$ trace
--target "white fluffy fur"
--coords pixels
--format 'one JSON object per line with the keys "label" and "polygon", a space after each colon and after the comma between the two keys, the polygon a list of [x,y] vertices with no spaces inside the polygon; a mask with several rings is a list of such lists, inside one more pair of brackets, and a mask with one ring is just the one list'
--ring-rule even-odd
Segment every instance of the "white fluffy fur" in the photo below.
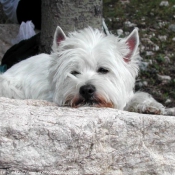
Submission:
{"label": "white fluffy fur", "polygon": [[[159,107],[152,113],[163,113],[164,107],[159,103],[145,93],[138,93],[136,97],[133,91],[135,84],[135,80],[138,73],[138,47],[139,43],[138,30],[136,29],[132,32],[128,38],[120,39],[111,34],[107,36],[98,30],[89,27],[82,30],[70,33],[67,38],[59,26],[57,27],[54,37],[51,55],[45,54],[34,56],[15,65],[0,76],[0,96],[23,99],[41,99],[55,102],[60,106],[69,105],[67,106],[72,106],[74,100],[80,97],[79,91],[80,87],[87,84],[93,84],[96,88],[96,94],[101,97],[106,102],[102,105],[110,103],[115,108],[124,110],[123,109],[140,112],[148,112],[149,104],[146,106],[144,102],[142,108],[137,104],[142,105],[143,100],[142,98],[149,99]],[[101,67],[102,67],[110,71],[106,74],[102,74],[97,71]],[[80,73],[76,75],[71,74],[72,71],[76,71]],[[131,49],[128,44],[131,40]],[[87,105],[89,104],[79,104],[78,106]],[[101,105],[95,104],[91,106],[99,106]],[[151,106],[155,106],[151,102]]]}

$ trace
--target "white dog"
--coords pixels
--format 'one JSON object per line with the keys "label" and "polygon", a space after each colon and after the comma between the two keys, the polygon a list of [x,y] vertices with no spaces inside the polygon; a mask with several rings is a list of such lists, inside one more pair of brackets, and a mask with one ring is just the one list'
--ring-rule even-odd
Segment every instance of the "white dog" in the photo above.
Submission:
{"label": "white dog", "polygon": [[79,31],[73,32],[66,36],[60,27],[57,27],[54,37],[52,49],[53,50],[51,54],[41,54],[20,62],[12,67],[3,74],[0,75],[0,96],[19,99],[41,99],[55,102],[60,106],[64,106],[79,107],[83,106],[108,107],[137,112],[146,113],[163,114],[165,109],[163,105],[154,100],[149,94],[141,92],[134,93],[135,80],[138,74],[138,49],[139,41],[138,30],[134,29],[132,33],[127,38],[121,39],[111,34],[107,36],[102,32],[96,29],[88,28]]}

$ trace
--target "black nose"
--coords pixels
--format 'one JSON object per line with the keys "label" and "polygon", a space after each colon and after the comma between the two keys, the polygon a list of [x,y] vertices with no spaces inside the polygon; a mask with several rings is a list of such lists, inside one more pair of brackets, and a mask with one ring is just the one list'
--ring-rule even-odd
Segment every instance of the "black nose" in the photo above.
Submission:
{"label": "black nose", "polygon": [[80,95],[86,99],[87,100],[89,100],[92,96],[93,98],[94,93],[96,90],[95,86],[88,84],[90,85],[85,85],[81,87],[79,91]]}

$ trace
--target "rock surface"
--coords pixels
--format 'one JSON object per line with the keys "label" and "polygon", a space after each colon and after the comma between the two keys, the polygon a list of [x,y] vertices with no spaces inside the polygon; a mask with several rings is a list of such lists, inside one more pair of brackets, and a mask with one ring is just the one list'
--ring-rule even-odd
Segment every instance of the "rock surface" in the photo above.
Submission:
{"label": "rock surface", "polygon": [[0,98],[0,174],[49,174],[68,175],[66,174],[77,175],[103,174],[108,175],[139,175],[143,174],[150,175],[156,174],[157,175],[171,175],[175,174],[175,118],[170,116],[165,116],[145,115],[120,111],[115,109],[99,108],[89,108],[87,107],[75,109],[76,108],[57,107],[55,104],[44,101],[30,100],[16,100],[4,98]]}

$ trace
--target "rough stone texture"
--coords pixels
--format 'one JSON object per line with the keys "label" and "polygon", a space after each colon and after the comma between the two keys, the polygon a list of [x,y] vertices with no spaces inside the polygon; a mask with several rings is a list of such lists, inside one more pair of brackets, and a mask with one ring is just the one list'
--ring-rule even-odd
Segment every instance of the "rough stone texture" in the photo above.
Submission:
{"label": "rough stone texture", "polygon": [[0,98],[0,174],[41,174],[77,175],[93,175],[97,174],[114,175],[171,175],[175,174],[175,118],[170,116],[166,116],[144,115],[104,108],[89,108],[87,107],[75,109],[76,108],[57,107],[55,104],[44,101],[28,100],[16,100],[4,98]]}

